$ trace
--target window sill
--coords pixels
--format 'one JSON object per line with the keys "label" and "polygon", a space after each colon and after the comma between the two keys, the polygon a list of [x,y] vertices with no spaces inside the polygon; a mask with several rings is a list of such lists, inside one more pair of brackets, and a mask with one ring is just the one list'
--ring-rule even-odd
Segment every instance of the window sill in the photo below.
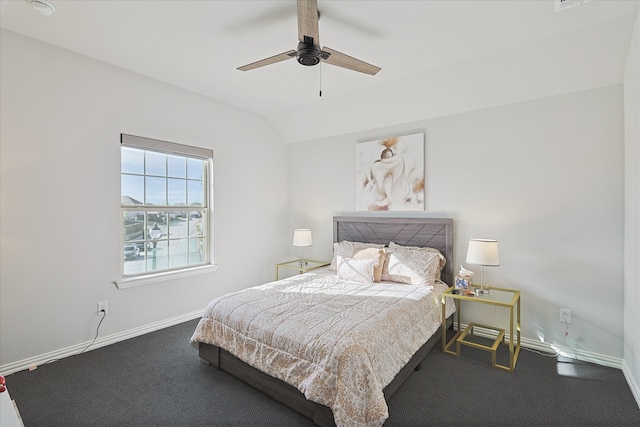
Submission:
{"label": "window sill", "polygon": [[141,276],[123,278],[114,282],[118,289],[123,289],[175,279],[213,272],[217,270],[217,265],[206,265],[175,271],[169,271]]}

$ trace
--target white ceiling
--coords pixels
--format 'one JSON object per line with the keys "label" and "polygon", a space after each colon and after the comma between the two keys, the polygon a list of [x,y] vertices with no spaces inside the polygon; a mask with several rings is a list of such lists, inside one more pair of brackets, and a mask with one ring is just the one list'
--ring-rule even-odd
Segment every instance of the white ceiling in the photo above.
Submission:
{"label": "white ceiling", "polygon": [[[634,0],[614,1],[594,1],[556,13],[553,0],[513,1],[340,1],[318,0],[321,17],[319,24],[321,44],[381,67],[383,71],[371,76],[327,65],[304,67],[291,60],[246,72],[235,70],[239,66],[296,48],[297,42],[296,1],[167,1],[88,1],[50,0],[57,10],[49,18],[35,13],[24,0],[1,0],[0,5],[1,27],[256,113],[265,116],[288,142],[324,136],[323,132],[306,135],[286,132],[287,121],[296,119],[306,111],[316,114],[324,108],[336,109],[330,99],[339,99],[345,105],[367,93],[424,75],[432,77],[434,71],[504,52],[523,52],[540,49],[540,40],[561,46],[566,35],[588,35],[592,28],[607,28],[598,32],[597,44],[611,52],[610,43],[628,42],[615,55],[624,63],[639,2]],[[584,44],[569,43],[564,57],[571,57],[586,73],[593,65],[602,68],[602,64],[585,63],[585,58],[597,59],[598,55],[582,55],[578,49],[594,50],[593,41],[587,37]],[[622,79],[619,63],[602,73],[603,84]],[[323,97],[317,96],[321,81]]]}

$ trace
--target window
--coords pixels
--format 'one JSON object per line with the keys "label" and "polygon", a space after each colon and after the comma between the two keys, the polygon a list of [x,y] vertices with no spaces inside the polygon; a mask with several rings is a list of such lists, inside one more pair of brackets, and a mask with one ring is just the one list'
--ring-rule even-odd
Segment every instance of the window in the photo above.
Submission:
{"label": "window", "polygon": [[122,134],[121,145],[122,273],[123,277],[145,276],[156,273],[183,270],[210,264],[210,218],[212,162],[213,152],[209,150],[162,141]]}

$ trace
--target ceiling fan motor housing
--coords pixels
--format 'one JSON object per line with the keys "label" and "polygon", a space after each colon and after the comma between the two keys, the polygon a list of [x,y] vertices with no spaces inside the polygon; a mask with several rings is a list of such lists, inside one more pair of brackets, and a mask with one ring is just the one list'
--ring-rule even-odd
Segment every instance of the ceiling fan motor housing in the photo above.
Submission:
{"label": "ceiling fan motor housing", "polygon": [[298,45],[296,52],[297,56],[297,61],[301,64],[307,66],[312,66],[317,65],[320,61],[320,57],[321,51],[320,47],[315,45],[311,42],[302,41]]}

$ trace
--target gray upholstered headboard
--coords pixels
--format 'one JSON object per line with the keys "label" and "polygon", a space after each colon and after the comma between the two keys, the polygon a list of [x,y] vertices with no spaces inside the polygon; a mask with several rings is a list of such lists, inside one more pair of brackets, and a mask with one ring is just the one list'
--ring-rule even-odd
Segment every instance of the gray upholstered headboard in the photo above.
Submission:
{"label": "gray upholstered headboard", "polygon": [[447,261],[441,276],[442,280],[450,286],[454,285],[453,252],[453,220],[449,218],[418,218],[355,216],[336,216],[333,221],[334,225],[333,238],[336,243],[344,240],[351,241],[373,243],[388,245],[390,241],[400,245],[437,248],[445,257]]}

